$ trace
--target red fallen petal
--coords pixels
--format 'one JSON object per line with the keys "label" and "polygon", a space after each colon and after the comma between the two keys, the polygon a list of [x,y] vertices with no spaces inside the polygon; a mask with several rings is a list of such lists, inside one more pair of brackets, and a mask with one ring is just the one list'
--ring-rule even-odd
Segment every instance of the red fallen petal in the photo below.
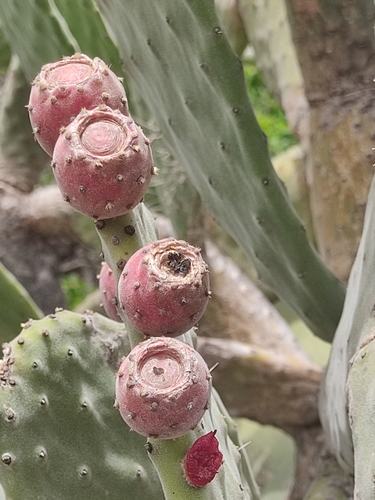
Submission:
{"label": "red fallen petal", "polygon": [[197,439],[191,447],[184,458],[183,465],[184,470],[187,481],[194,486],[203,487],[213,480],[223,461],[223,455],[219,449],[219,443],[215,435],[217,430],[215,430]]}

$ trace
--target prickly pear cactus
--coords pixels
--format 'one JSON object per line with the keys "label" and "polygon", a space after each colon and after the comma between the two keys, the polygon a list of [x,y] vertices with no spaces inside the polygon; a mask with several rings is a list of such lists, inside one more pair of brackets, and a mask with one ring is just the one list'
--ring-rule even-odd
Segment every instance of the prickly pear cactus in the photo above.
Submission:
{"label": "prickly pear cactus", "polygon": [[[353,445],[348,414],[347,383],[347,378],[349,370],[349,363],[368,333],[368,325],[372,322],[374,304],[375,288],[375,282],[373,278],[375,270],[375,235],[373,230],[375,221],[375,179],[373,179],[368,198],[363,233],[354,264],[349,279],[346,298],[343,313],[335,335],[331,350],[330,359],[322,382],[319,406],[320,419],[330,448],[342,468],[349,474],[353,473],[354,468]],[[356,386],[360,386],[368,390],[368,384],[360,384]]]}
{"label": "prickly pear cactus", "polygon": [[[163,132],[172,149],[187,168],[191,162],[197,165],[196,171],[188,169],[214,213],[239,235],[257,234],[254,241],[242,242],[252,256],[259,260],[260,272],[281,290],[298,287],[298,300],[307,291],[309,280],[322,280],[322,291],[337,291],[338,301],[329,308],[321,294],[313,298],[309,289],[306,307],[300,307],[304,317],[313,318],[311,322],[322,335],[330,336],[340,310],[342,296],[336,280],[328,274],[308,245],[301,224],[290,211],[286,196],[271,167],[263,134],[257,125],[246,94],[241,67],[233,56],[214,15],[210,1],[181,0],[177,2],[159,2],[127,2],[130,12],[122,11],[123,4],[106,2],[106,11],[119,16],[123,25],[130,23],[129,33],[136,44],[135,58],[130,56],[129,75],[134,76],[139,56],[147,62],[145,69],[160,66],[159,49],[163,50],[165,59],[161,65],[165,75],[165,62],[183,58],[186,64],[177,85],[180,98],[176,101],[176,93],[169,76],[165,83],[156,74],[154,95],[144,85],[139,86],[150,109],[163,126]],[[9,490],[19,488],[14,498],[22,498],[26,490],[36,496],[40,487],[28,486],[35,477],[24,473],[18,484],[9,480],[26,462],[30,471],[40,471],[46,463],[47,476],[54,468],[48,461],[65,468],[59,487],[75,473],[75,478],[64,492],[64,497],[73,498],[80,486],[88,484],[76,498],[111,496],[120,499],[120,488],[132,494],[133,483],[143,497],[156,498],[160,489],[154,487],[151,474],[147,490],[141,482],[130,482],[144,477],[140,464],[145,451],[143,445],[133,454],[130,448],[121,456],[121,434],[109,434],[108,439],[115,442],[110,450],[102,440],[101,423],[106,432],[113,401],[100,403],[99,390],[114,391],[113,371],[105,379],[101,347],[96,344],[92,347],[78,337],[73,343],[73,331],[80,331],[84,339],[87,326],[61,327],[55,349],[48,343],[52,336],[36,332],[32,323],[23,333],[23,343],[13,342],[6,351],[4,361],[4,427],[9,430],[2,443],[4,482]],[[175,440],[149,438],[147,450],[157,472],[166,499],[256,500],[260,497],[247,458],[238,440],[236,429],[215,391],[199,424]],[[105,259],[117,280],[133,253],[156,239],[151,216],[141,203],[124,215],[114,218],[94,217]],[[196,440],[208,433],[215,433],[224,460],[211,482],[198,489],[187,481],[182,467],[183,459]],[[51,34],[51,53],[56,49],[56,41],[70,29],[69,42],[78,48],[77,25],[69,14],[64,25],[57,10],[63,1],[53,4],[31,2],[25,7],[30,16],[29,22],[33,26],[37,17],[48,23],[43,29]],[[276,233],[278,241],[284,233],[285,219],[291,228],[287,244],[280,245],[287,252],[286,265],[281,272],[272,273],[280,252],[257,252],[266,237],[269,249],[276,247],[268,236],[271,224],[276,220],[284,221]],[[17,423],[29,418],[16,395],[26,402],[36,429],[24,443],[16,431],[9,440],[12,429],[18,431]],[[241,222],[242,200],[237,196],[238,178],[246,180],[243,195],[255,201],[252,206],[249,228]],[[7,33],[20,25],[14,14],[21,5],[5,1],[4,8],[0,7],[0,17],[7,20]],[[131,326],[124,311],[119,309],[132,348],[144,340],[143,334]],[[36,51],[30,60],[17,42],[25,68],[31,68],[39,57]],[[182,342],[194,346],[196,333],[192,329],[180,336]],[[95,436],[93,447],[68,426],[74,421],[84,437]],[[48,441],[58,442],[66,433],[68,437],[58,453]],[[42,483],[40,490],[48,499],[54,495],[50,485]],[[250,132],[253,137],[254,154],[249,154],[246,144]],[[168,55],[170,33],[174,33],[175,53]],[[185,149],[186,137],[191,135],[195,143],[193,150]],[[30,343],[29,356],[25,355],[28,337],[32,332],[37,340]],[[196,40],[198,45],[181,52],[189,40]],[[185,87],[187,75],[193,75],[189,89]],[[120,25],[115,21],[110,31],[117,33]],[[290,238],[298,252],[288,250]],[[43,418],[43,409],[50,412],[51,419]],[[56,321],[61,313],[42,321]],[[170,91],[174,98],[162,102]],[[231,163],[231,173],[221,168]],[[128,428],[123,421],[123,433],[128,435]],[[317,304],[327,308],[322,314]],[[154,114],[160,104],[164,110]],[[122,50],[127,41],[121,37]],[[228,85],[234,75],[235,85]],[[129,479],[124,471],[130,467]],[[97,470],[102,462],[104,472]],[[250,182],[250,173],[257,175]],[[113,469],[119,473],[116,481]],[[167,91],[162,97],[159,89]],[[302,278],[307,288],[301,287]],[[150,27],[150,36],[144,37]],[[203,100],[198,102],[197,93]]]}
{"label": "prickly pear cactus", "polygon": [[[149,456],[158,472],[166,500],[177,498],[181,500],[204,500],[208,499],[223,500],[227,498],[234,500],[259,500],[259,492],[245,451],[241,449],[235,425],[222,403],[217,393],[213,389],[210,401],[210,407],[194,430],[177,439],[159,439],[149,438],[148,443]],[[141,202],[135,209],[121,217],[105,220],[98,220],[95,225],[102,244],[104,256],[112,269],[117,281],[126,265],[126,260],[141,247],[147,245],[156,238],[152,215]],[[187,482],[183,474],[182,463],[185,455],[196,440],[208,432],[216,430],[220,446],[220,450],[223,454],[224,462],[218,473],[213,480],[203,488],[198,490]],[[144,336],[131,325],[123,311],[119,307],[119,312],[127,326],[130,344],[134,347],[144,340]],[[196,340],[196,336],[193,329],[178,338],[194,347]]]}
{"label": "prickly pear cactus", "polygon": [[308,242],[305,229],[292,210],[286,193],[270,162],[266,139],[254,116],[245,85],[241,63],[231,49],[219,24],[212,0],[144,1],[98,0],[98,5],[115,36],[131,90],[136,88],[159,125],[166,143],[173,155],[184,167],[188,176],[213,214],[224,228],[242,247],[254,263],[261,280],[292,306],[313,332],[328,341],[332,340],[342,309],[344,293],[341,283],[327,271],[321,260]]}
{"label": "prickly pear cactus", "polygon": [[[104,52],[113,54],[112,63],[118,63],[117,51],[113,49],[112,34],[117,42],[130,88],[140,93],[150,112],[159,125],[168,148],[183,167],[204,201],[220,223],[242,247],[255,264],[261,279],[294,308],[318,336],[331,341],[341,313],[344,299],[344,287],[326,268],[308,241],[305,229],[293,211],[286,193],[271,164],[264,135],[257,123],[247,94],[241,65],[231,49],[220,26],[211,0],[154,0],[141,1],[99,0],[95,3],[105,16],[108,33],[100,22],[92,2],[77,2],[76,15],[63,6],[63,0],[55,3],[66,16],[64,24],[48,2],[3,0],[0,4],[0,19],[4,26],[4,32],[13,50],[19,54],[25,73],[32,79],[42,64],[78,50],[86,50],[81,25],[76,19],[86,19],[85,26],[96,26],[95,37],[102,41],[96,55],[105,59]],[[46,47],[41,46],[41,38],[50,40]],[[64,37],[69,25],[69,39]]]}
{"label": "prickly pear cactus", "polygon": [[374,482],[375,462],[373,450],[373,444],[375,432],[373,413],[375,398],[375,381],[374,377],[375,355],[375,319],[373,316],[369,321],[369,327],[357,351],[351,360],[347,383],[348,397],[349,420],[352,434],[354,453],[354,498],[359,498],[370,499],[374,497]]}
{"label": "prickly pear cactus", "polygon": [[129,351],[129,346],[123,325],[103,317],[96,313],[79,314],[66,311],[59,311],[41,320],[29,321],[18,337],[5,346],[0,369],[1,376],[0,399],[0,481],[6,492],[8,500],[37,498],[46,500],[77,499],[101,500],[105,498],[163,498],[159,481],[144,447],[144,438],[127,430],[117,410],[113,407],[115,371],[121,356]]}
{"label": "prickly pear cactus", "polygon": [[30,296],[27,291],[18,281],[13,274],[9,272],[0,261],[0,343],[11,341],[19,330],[19,326],[21,322],[25,322],[29,317],[40,318],[44,315]]}

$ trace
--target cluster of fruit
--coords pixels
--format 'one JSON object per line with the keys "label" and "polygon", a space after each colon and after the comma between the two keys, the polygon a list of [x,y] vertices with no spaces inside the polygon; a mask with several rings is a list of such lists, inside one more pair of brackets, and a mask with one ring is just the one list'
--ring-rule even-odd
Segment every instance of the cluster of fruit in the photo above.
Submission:
{"label": "cluster of fruit", "polygon": [[[137,251],[127,260],[117,284],[109,265],[104,262],[98,279],[104,306],[109,317],[118,321],[124,319],[133,328],[146,336],[146,340],[135,346],[119,367],[116,384],[116,404],[123,418],[131,429],[144,436],[162,439],[173,439],[181,436],[197,426],[209,406],[211,391],[211,375],[205,361],[191,346],[173,337],[184,334],[198,322],[205,310],[210,296],[208,270],[199,250],[184,241],[168,238],[153,242]],[[130,115],[125,91],[120,79],[98,58],[92,59],[80,53],[45,66],[33,82],[28,108],[31,123],[36,140],[52,158],[52,170],[63,197],[73,208],[97,221],[109,219],[125,215],[141,202],[156,171],[149,141]],[[215,433],[211,432],[196,442],[184,460],[185,474],[190,483],[201,486],[212,480],[222,462]]]}

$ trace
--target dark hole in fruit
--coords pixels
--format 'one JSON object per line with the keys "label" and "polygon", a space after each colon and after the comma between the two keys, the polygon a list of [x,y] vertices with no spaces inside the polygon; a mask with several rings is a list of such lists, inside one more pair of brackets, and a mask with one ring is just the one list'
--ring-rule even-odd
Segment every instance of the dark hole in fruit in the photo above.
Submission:
{"label": "dark hole in fruit", "polygon": [[186,276],[189,272],[191,268],[191,259],[187,258],[182,254],[177,252],[168,252],[168,259],[167,264],[174,274],[179,275]]}
{"label": "dark hole in fruit", "polygon": [[162,375],[163,374],[165,370],[161,367],[154,366],[153,369],[153,373],[158,376]]}

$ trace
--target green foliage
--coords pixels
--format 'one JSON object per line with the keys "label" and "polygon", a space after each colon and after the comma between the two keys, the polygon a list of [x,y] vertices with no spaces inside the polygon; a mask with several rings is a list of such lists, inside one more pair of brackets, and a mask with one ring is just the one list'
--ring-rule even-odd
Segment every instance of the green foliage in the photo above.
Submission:
{"label": "green foliage", "polygon": [[244,72],[246,83],[254,109],[255,114],[260,126],[268,138],[268,145],[271,155],[273,156],[296,144],[296,142],[290,130],[284,114],[282,110],[276,101],[270,94],[263,82],[262,78],[255,64],[250,61],[244,61]]}
{"label": "green foliage", "polygon": [[88,295],[95,290],[95,287],[87,283],[78,272],[72,272],[65,275],[61,278],[61,286],[65,296],[68,307],[68,309],[74,310],[84,299]]}

